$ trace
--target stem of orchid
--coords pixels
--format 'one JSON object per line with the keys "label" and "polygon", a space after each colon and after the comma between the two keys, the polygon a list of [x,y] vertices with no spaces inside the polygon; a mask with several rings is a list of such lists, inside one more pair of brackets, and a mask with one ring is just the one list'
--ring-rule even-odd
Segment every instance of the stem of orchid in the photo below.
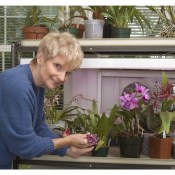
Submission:
{"label": "stem of orchid", "polygon": [[111,138],[108,140],[108,146],[110,146]]}
{"label": "stem of orchid", "polygon": [[143,136],[143,129],[141,129],[141,136]]}
{"label": "stem of orchid", "polygon": [[163,134],[163,138],[166,138],[166,133],[164,129]]}

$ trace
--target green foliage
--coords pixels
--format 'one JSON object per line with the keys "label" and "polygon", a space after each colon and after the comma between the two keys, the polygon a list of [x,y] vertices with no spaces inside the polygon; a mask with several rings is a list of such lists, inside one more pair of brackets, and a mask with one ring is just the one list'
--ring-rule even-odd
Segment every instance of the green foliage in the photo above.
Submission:
{"label": "green foliage", "polygon": [[106,22],[110,24],[115,27],[120,28],[127,28],[129,23],[131,22],[132,24],[134,17],[137,20],[141,27],[144,32],[144,28],[143,21],[151,30],[151,26],[149,20],[144,16],[140,10],[139,10],[134,6],[107,6],[106,12],[102,13],[106,18]]}
{"label": "green foliage", "polygon": [[166,134],[169,134],[170,130],[170,126],[172,122],[175,118],[175,111],[171,111],[171,108],[175,101],[175,100],[174,96],[171,95],[171,91],[172,85],[168,82],[168,78],[165,72],[163,72],[162,75],[162,81],[161,81],[163,92],[166,93],[167,96],[164,99],[163,97],[161,111],[159,113],[162,123],[160,128],[159,130],[159,134],[163,133],[165,130]]}
{"label": "green foliage", "polygon": [[44,112],[46,117],[46,121],[47,119],[48,123],[52,123],[53,124],[58,123],[59,119],[61,118],[60,115],[62,108],[63,110],[63,105],[58,102],[63,101],[63,87],[59,87],[53,90],[49,90],[47,89],[45,90],[44,105]]}
{"label": "green foliage", "polygon": [[[114,105],[108,117],[105,113],[102,113],[102,115],[98,114],[98,110],[96,101],[94,99],[92,102],[92,110],[87,110],[88,112],[88,114],[82,114],[79,110],[78,114],[78,118],[82,125],[82,128],[83,126],[85,132],[89,132],[95,134],[99,137],[99,141],[97,145],[96,146],[96,150],[103,146],[107,146],[108,145],[109,137],[108,139],[109,133],[114,126],[114,124],[116,120],[116,115],[117,107],[118,106]],[[114,134],[113,136],[115,136]]]}
{"label": "green foliage", "polygon": [[89,6],[89,8],[85,8],[85,10],[88,10],[92,12],[92,18],[95,19],[104,20],[104,15],[102,13],[106,12],[107,6]]}
{"label": "green foliage", "polygon": [[175,25],[175,13],[174,6],[159,6],[161,7],[157,6],[148,6],[149,9],[156,13],[165,25],[170,27],[174,25]]}
{"label": "green foliage", "polygon": [[167,134],[169,134],[170,130],[170,126],[172,122],[175,118],[175,111],[173,112],[165,111],[167,112],[160,112],[160,116],[162,123],[158,133],[161,134],[163,133],[164,130],[166,133]]}
{"label": "green foliage", "polygon": [[[66,7],[64,6],[59,6],[58,9],[58,15],[56,15],[52,21],[53,21],[52,24],[53,24],[52,27],[53,28],[56,30],[64,31],[69,28],[72,27],[73,21],[73,19],[77,17],[86,18],[86,14],[82,6],[69,6],[69,19],[66,19]],[[75,15],[77,13],[80,15]]]}
{"label": "green foliage", "polygon": [[60,104],[60,101],[63,101],[63,88],[61,87],[59,87],[53,90],[48,90],[48,88],[45,92],[44,107],[44,109],[45,115],[48,122],[48,123],[57,124],[60,120],[65,121],[71,122],[70,121],[69,117],[71,116],[77,115],[72,113],[73,112],[80,108],[77,106],[72,105],[74,98],[72,98],[72,99],[69,103],[65,105],[65,107],[64,108],[62,104]]}
{"label": "green foliage", "polygon": [[35,6],[31,6],[30,8],[29,6],[26,16],[25,21],[25,25],[28,26],[36,26],[40,25],[40,20],[39,16],[41,15],[41,11],[39,7]]}
{"label": "green foliage", "polygon": [[[155,93],[155,97],[153,97],[152,102],[149,107],[147,118],[147,124],[148,128],[155,132],[157,134],[162,135],[164,131],[167,134],[169,134],[170,130],[170,126],[173,121],[175,118],[175,111],[172,111],[171,108],[175,101],[175,97],[171,94],[172,86],[172,85],[173,84],[169,83],[168,78],[165,72],[162,73],[162,78],[161,83],[160,92]],[[157,127],[153,127],[150,125],[157,121],[156,126],[155,124],[153,125]],[[160,110],[159,107],[158,109],[156,105],[160,105]],[[156,107],[156,111],[154,111],[154,108]]]}
{"label": "green foliage", "polygon": [[54,19],[48,18],[42,15],[42,13],[41,9],[37,6],[29,6],[26,13],[25,24],[25,26],[42,26],[49,27],[50,30],[51,28],[56,21],[56,18],[58,17],[52,18]]}
{"label": "green foliage", "polygon": [[123,135],[123,134],[128,137],[132,136],[133,137],[137,136],[136,137],[140,136],[143,131],[143,129],[140,124],[141,118],[143,121],[142,117],[143,118],[144,113],[147,113],[146,108],[145,106],[143,109],[133,110],[129,111],[121,107],[118,107],[117,113],[117,117],[120,118],[121,122],[119,128],[120,128],[120,132],[119,134]]}
{"label": "green foliage", "polygon": [[152,105],[148,105],[147,107],[147,111],[146,109],[142,114],[140,118],[140,124],[142,128],[143,128],[145,132],[151,132],[158,133],[160,127],[162,122],[161,121],[160,116],[156,113],[154,112],[153,107]]}
{"label": "green foliage", "polygon": [[164,71],[162,74],[162,80],[161,81],[162,87],[166,87],[166,86],[168,83],[168,78],[166,74],[165,73]]}

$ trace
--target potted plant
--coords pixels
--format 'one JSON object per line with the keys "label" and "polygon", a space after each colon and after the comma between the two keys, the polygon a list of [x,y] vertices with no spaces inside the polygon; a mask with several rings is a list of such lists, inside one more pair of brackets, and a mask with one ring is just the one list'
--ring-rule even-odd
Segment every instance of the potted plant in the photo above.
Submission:
{"label": "potted plant", "polygon": [[162,75],[161,87],[160,88],[157,92],[154,92],[153,100],[152,104],[154,108],[152,109],[156,110],[154,112],[155,115],[159,116],[161,123],[160,127],[155,131],[155,135],[150,137],[149,138],[149,156],[152,158],[156,158],[169,159],[171,156],[172,144],[173,140],[170,136],[170,126],[173,121],[175,118],[175,112],[172,108],[172,104],[173,105],[175,101],[175,97],[171,94],[173,85],[169,82],[168,81],[167,75],[163,72]]}
{"label": "potted plant", "polygon": [[91,11],[92,13],[92,19],[87,19],[86,17],[84,22],[85,24],[85,37],[88,38],[102,38],[103,36],[103,32],[104,22],[105,24],[104,20],[104,16],[101,14],[106,11],[106,6],[89,6],[89,7],[84,9],[84,10]]}
{"label": "potted plant", "polygon": [[76,37],[78,37],[78,27],[77,29],[75,25],[72,25],[72,18],[69,18],[68,15],[65,14],[69,12],[66,11],[66,7],[64,6],[59,6],[58,11],[58,15],[56,15],[57,19],[55,24],[54,25],[56,30],[58,30],[62,32],[66,31],[70,33]]}
{"label": "potted plant", "polygon": [[[80,16],[84,16],[86,19],[86,13],[83,7],[81,6],[70,6],[70,19],[76,18],[77,14],[76,16],[77,12]],[[85,29],[84,22],[83,24],[84,20],[81,24],[80,21],[79,24],[74,22],[72,25],[73,26],[77,28],[78,28],[79,32],[78,30],[78,38],[83,38],[84,33]],[[81,20],[77,20],[79,21]]]}
{"label": "potted plant", "polygon": [[[147,7],[158,15],[160,20],[162,21],[162,25],[165,25],[161,27],[164,29],[160,32],[160,36],[163,37],[167,38],[174,37],[175,35],[175,19],[174,6],[159,6],[161,7],[153,6],[149,6]],[[159,22],[160,24],[160,21]]]}
{"label": "potted plant", "polygon": [[144,86],[137,83],[135,83],[133,88],[127,90],[129,91],[124,91],[122,96],[119,97],[121,102],[121,106],[119,106],[117,111],[117,115],[121,120],[120,125],[123,125],[123,127],[119,127],[122,129],[118,135],[119,144],[120,148],[120,156],[123,157],[140,157],[141,150],[142,146],[143,136],[143,129],[140,125],[140,119],[147,108],[147,104],[149,103],[150,97],[149,93],[149,89]]}
{"label": "potted plant", "polygon": [[46,22],[49,22],[50,20],[42,15],[41,9],[37,6],[29,6],[27,11],[26,13],[25,24],[23,28],[22,29],[24,39],[41,39],[49,32],[49,28],[47,27]]}
{"label": "potted plant", "polygon": [[[76,8],[78,10],[76,10],[79,14],[80,15],[75,15],[70,17],[70,19],[78,17],[84,19],[85,27],[85,38],[102,38],[103,36],[104,17],[102,14],[102,12],[105,12],[106,8],[106,6],[88,6],[88,8],[84,8],[80,6],[72,6],[71,8],[75,11]],[[92,13],[92,19],[88,19],[87,14],[86,16],[86,11],[91,11]]]}
{"label": "potted plant", "polygon": [[[74,104],[80,96],[79,94],[75,95],[69,103],[63,106],[62,102],[63,98],[63,92],[62,87],[58,87],[57,89],[51,90],[46,89],[44,100],[44,111],[46,118],[47,123],[51,129],[58,130],[61,132],[67,129],[68,128],[70,128],[71,122],[71,121],[75,120],[73,119],[74,117],[76,118],[78,108],[79,110],[82,109],[83,111],[83,108],[81,108]],[[73,122],[72,124],[76,125],[77,124]]]}
{"label": "potted plant", "polygon": [[140,10],[135,7],[137,6],[107,6],[106,10],[107,11],[101,14],[106,18],[105,22],[111,25],[111,37],[113,38],[117,37],[118,38],[129,38],[131,33],[131,29],[129,27],[128,29],[128,24],[133,22],[133,21],[135,18],[140,25],[142,29],[143,32],[144,30],[144,22],[151,30],[151,26],[148,19],[144,16]]}
{"label": "potted plant", "polygon": [[98,141],[93,152],[93,155],[96,156],[100,156],[104,157],[107,156],[110,142],[109,134],[111,130],[114,126],[114,124],[116,120],[116,115],[117,107],[115,104],[112,108],[110,112],[109,117],[107,114],[103,113],[100,115],[98,112],[98,110],[97,105],[95,100],[93,100],[92,103],[92,110],[87,110],[87,112],[83,113],[79,111],[78,112],[78,118],[85,133],[91,133],[97,136],[98,140]]}
{"label": "potted plant", "polygon": [[[82,38],[83,37],[84,29],[84,24],[79,24],[74,22],[74,18],[87,16],[82,6],[69,6],[69,15],[65,6],[59,6],[58,11],[58,15],[55,16],[55,21],[53,27],[56,30],[58,30],[62,32],[65,31],[69,32],[74,35],[74,36],[78,38]],[[77,12],[80,15],[76,15]]]}

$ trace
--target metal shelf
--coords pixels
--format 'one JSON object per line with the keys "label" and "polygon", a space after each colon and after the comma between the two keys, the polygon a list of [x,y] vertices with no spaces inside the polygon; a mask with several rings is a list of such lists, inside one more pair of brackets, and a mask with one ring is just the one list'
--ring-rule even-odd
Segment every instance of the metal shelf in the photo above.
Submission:
{"label": "metal shelf", "polygon": [[[174,56],[175,50],[175,40],[171,38],[172,39],[160,38],[144,38],[135,39],[131,38],[127,39],[115,39],[79,39],[80,45],[81,45],[85,55],[81,68],[88,68],[92,69],[96,68],[107,69],[150,69],[160,70],[165,69],[170,70],[174,69],[175,62],[173,58],[168,59],[156,58],[151,59],[145,58],[126,58],[128,59],[122,58],[100,58],[96,55],[101,54],[119,54],[117,55],[123,54],[125,55],[132,54],[136,55],[141,54],[151,54],[158,55],[156,54],[165,55],[170,54]],[[18,43],[12,43],[11,47],[12,55],[12,64],[13,66],[17,65],[17,52],[36,52],[39,44],[41,40],[23,40]],[[92,58],[85,58],[89,53]]]}

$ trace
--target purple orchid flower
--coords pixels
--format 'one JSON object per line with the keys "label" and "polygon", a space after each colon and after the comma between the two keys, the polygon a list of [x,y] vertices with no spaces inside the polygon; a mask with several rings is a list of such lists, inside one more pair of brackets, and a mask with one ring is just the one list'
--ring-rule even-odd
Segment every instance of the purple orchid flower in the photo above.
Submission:
{"label": "purple orchid flower", "polygon": [[138,99],[136,97],[135,98],[133,94],[129,94],[125,92],[124,91],[124,96],[120,96],[119,98],[121,101],[121,106],[129,111],[133,109],[138,108]]}
{"label": "purple orchid flower", "polygon": [[94,145],[98,143],[99,139],[97,135],[98,134],[87,133],[86,139],[87,137],[88,143],[89,143]]}
{"label": "purple orchid flower", "polygon": [[150,98],[150,96],[148,92],[149,92],[149,88],[148,90],[146,87],[138,85],[140,84],[135,83],[135,90],[141,94],[142,96],[142,98],[145,102],[145,100],[149,100]]}

